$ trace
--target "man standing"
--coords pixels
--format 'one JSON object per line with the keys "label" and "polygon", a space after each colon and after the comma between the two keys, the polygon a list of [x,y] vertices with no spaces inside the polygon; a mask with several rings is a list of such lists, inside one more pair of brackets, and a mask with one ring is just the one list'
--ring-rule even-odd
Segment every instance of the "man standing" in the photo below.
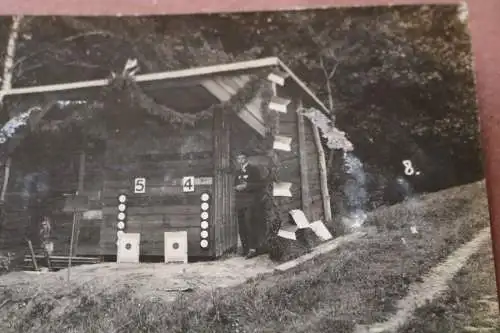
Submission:
{"label": "man standing", "polygon": [[239,233],[243,249],[243,254],[248,259],[257,256],[257,249],[259,245],[259,237],[260,233],[259,226],[261,223],[254,218],[258,216],[254,213],[263,207],[258,206],[261,201],[263,185],[259,169],[256,166],[249,164],[248,157],[245,153],[239,153],[236,158],[238,166],[238,172],[235,180],[236,200],[236,205],[238,221]]}

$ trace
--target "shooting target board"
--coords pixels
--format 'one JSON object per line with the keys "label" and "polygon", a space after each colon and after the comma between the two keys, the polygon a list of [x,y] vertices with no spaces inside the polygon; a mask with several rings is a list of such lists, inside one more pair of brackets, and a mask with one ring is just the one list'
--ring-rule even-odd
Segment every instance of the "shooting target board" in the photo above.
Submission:
{"label": "shooting target board", "polygon": [[164,251],[165,263],[188,263],[188,252],[187,231],[178,231],[176,232],[164,232]]}
{"label": "shooting target board", "polygon": [[139,263],[140,245],[140,233],[123,233],[118,239],[117,259],[117,263]]}

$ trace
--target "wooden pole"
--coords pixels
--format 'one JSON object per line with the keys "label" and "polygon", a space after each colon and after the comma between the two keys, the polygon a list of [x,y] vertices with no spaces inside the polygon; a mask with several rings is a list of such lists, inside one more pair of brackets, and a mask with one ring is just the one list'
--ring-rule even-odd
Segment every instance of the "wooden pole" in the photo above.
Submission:
{"label": "wooden pole", "polygon": [[5,162],[4,176],[2,188],[0,196],[0,203],[4,203],[10,175],[10,171],[11,165],[12,160],[11,157],[8,157],[6,163]]}
{"label": "wooden pole", "polygon": [[67,278],[68,282],[70,282],[71,270],[72,261],[73,251],[73,246],[75,230],[75,226],[77,217],[76,208],[75,211],[73,214],[72,230],[70,244],[68,264]]}
{"label": "wooden pole", "polygon": [[[80,154],[79,165],[78,182],[78,186],[77,193],[80,194],[84,191],[84,184],[85,172],[86,154],[84,150],[82,150]],[[79,237],[80,229],[81,213],[79,212],[74,213],[77,214],[76,220],[75,231],[74,248],[73,252],[75,256],[78,254]]]}
{"label": "wooden pole", "polygon": [[[3,72],[0,90],[0,104],[1,112],[3,112],[4,98],[6,94],[12,87],[12,83],[14,67],[14,61],[16,53],[16,49],[22,22],[23,16],[14,16],[12,19],[12,23],[7,43],[3,66]],[[0,224],[4,224],[5,208],[4,203],[10,175],[11,158],[10,155],[7,159],[5,166],[5,171],[2,188],[0,195],[1,213],[2,219]],[[32,248],[31,241],[28,245]]]}
{"label": "wooden pole", "polygon": [[332,215],[330,197],[328,186],[327,173],[327,169],[324,149],[323,148],[318,128],[311,122],[310,122],[313,132],[316,148],[317,148],[320,171],[320,188],[322,197],[325,219],[327,221],[332,221]]}
{"label": "wooden pole", "polygon": [[309,170],[307,156],[307,150],[305,130],[304,116],[300,113],[301,107],[300,103],[297,107],[297,125],[299,148],[300,177],[301,187],[301,195],[302,209],[305,213],[308,218],[311,218],[311,211],[310,198],[309,185],[308,172]]}
{"label": "wooden pole", "polygon": [[8,186],[9,179],[10,177],[10,171],[12,159],[10,158],[12,157],[8,157],[6,162],[4,166],[4,175],[1,193],[0,194],[0,228],[4,226],[5,221],[4,220],[6,211],[5,202],[5,198]]}
{"label": "wooden pole", "polygon": [[28,246],[30,250],[30,252],[32,259],[32,263],[35,271],[38,271],[38,267],[36,259],[36,257],[31,240],[27,240]]}
{"label": "wooden pole", "polygon": [[[72,258],[77,252],[79,227],[81,211],[80,213],[76,206],[73,215],[72,228],[70,244],[70,250],[68,264],[68,269],[67,276],[68,282],[70,281]],[[80,154],[79,164],[78,181],[78,186],[76,196],[80,195],[83,191],[85,171],[85,165],[86,157],[85,152],[83,149]]]}

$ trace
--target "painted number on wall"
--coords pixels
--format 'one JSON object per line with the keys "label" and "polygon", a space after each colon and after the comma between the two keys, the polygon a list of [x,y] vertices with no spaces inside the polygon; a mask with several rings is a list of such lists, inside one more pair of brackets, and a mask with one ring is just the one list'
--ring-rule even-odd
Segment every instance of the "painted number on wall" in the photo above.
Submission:
{"label": "painted number on wall", "polygon": [[146,187],[146,179],[144,178],[135,178],[134,183],[134,193],[145,193]]}
{"label": "painted number on wall", "polygon": [[420,175],[420,171],[417,171],[414,167],[411,161],[412,160],[403,160],[402,163],[404,167],[404,172],[407,176],[418,175],[416,176]]}
{"label": "painted number on wall", "polygon": [[189,176],[187,177],[183,177],[182,182],[183,192],[194,192],[194,178],[193,176]]}

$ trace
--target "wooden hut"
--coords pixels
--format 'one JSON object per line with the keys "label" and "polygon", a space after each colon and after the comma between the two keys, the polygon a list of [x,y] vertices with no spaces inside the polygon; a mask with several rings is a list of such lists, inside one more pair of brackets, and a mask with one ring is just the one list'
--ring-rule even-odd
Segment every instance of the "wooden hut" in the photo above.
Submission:
{"label": "wooden hut", "polygon": [[[165,256],[165,232],[185,231],[187,235],[187,252],[189,256],[215,258],[235,249],[238,241],[237,224],[235,219],[232,158],[235,151],[251,148],[253,152],[251,158],[265,170],[275,209],[283,228],[288,223],[290,209],[301,209],[310,221],[331,219],[323,150],[318,130],[301,112],[306,107],[312,107],[325,113],[329,112],[322,103],[292,71],[277,58],[266,58],[257,60],[133,76],[130,81],[124,80],[121,85],[131,84],[142,93],[121,104],[109,103],[109,99],[95,99],[113,80],[107,79],[42,86],[14,88],[6,93],[11,105],[20,105],[24,111],[15,113],[20,131],[0,132],[3,152],[4,178],[3,196],[8,207],[2,227],[3,235],[13,235],[30,223],[26,213],[27,199],[34,196],[28,188],[43,188],[52,194],[52,201],[39,203],[46,210],[50,207],[53,220],[54,255],[68,255],[71,235],[75,235],[75,254],[85,256],[113,256],[117,254],[117,232],[140,234],[140,254],[146,256]],[[56,140],[42,139],[42,129],[61,125],[70,117],[84,119],[88,114],[107,114],[98,121],[108,121],[106,139],[97,140],[68,131]],[[78,210],[68,209],[68,198],[76,194],[85,201]],[[57,161],[57,168],[43,169],[44,160]],[[11,241],[20,242],[19,238],[8,237]],[[9,242],[4,237],[3,247]],[[33,156],[39,154],[34,163]],[[112,107],[114,112],[106,113]]]}

